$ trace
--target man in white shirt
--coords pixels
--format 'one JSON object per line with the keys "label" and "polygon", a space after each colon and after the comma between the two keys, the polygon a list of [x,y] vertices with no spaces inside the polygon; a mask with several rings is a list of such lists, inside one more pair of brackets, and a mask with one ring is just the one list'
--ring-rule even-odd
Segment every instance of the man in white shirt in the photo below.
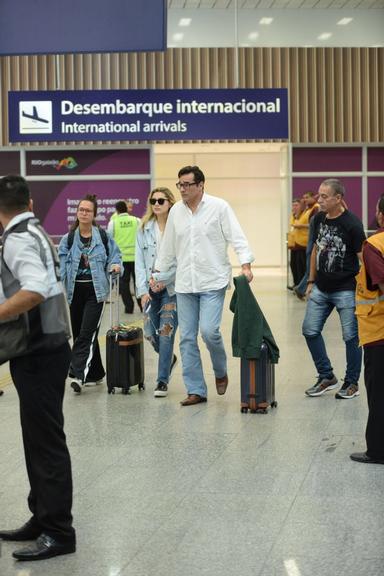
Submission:
{"label": "man in white shirt", "polygon": [[204,378],[199,347],[197,341],[199,330],[210,354],[216,381],[217,393],[221,395],[225,393],[228,383],[226,355],[220,329],[225,293],[231,279],[231,267],[227,252],[228,244],[231,244],[236,253],[241,266],[241,271],[250,283],[253,277],[250,264],[254,259],[245,236],[233,211],[227,202],[219,198],[207,195],[204,191],[205,176],[197,166],[186,166],[179,171],[177,186],[183,199],[174,205],[169,214],[156,266],[157,271],[166,272],[176,260],[176,279],[175,286],[180,334],[180,347],[183,369],[183,376],[188,395],[181,403],[183,407],[207,401],[207,386]]}

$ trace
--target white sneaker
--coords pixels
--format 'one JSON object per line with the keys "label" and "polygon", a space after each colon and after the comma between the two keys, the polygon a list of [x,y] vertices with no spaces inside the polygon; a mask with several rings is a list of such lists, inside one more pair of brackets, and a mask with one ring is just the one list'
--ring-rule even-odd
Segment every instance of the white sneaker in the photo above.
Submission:
{"label": "white sneaker", "polygon": [[95,386],[99,385],[104,383],[104,379],[100,379],[96,381],[91,381],[85,382],[85,384],[84,385],[88,387]]}

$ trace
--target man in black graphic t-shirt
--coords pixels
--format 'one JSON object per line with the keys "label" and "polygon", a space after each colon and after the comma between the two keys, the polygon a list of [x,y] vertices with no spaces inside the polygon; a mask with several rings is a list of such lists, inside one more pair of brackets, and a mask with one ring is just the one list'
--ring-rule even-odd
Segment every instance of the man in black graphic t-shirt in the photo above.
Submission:
{"label": "man in black graphic t-shirt", "polygon": [[303,333],[318,372],[318,379],[315,385],[306,390],[307,396],[320,396],[326,391],[336,388],[338,382],[327,354],[324,341],[321,332],[326,321],[335,307],[339,315],[346,349],[347,367],[343,385],[336,394],[336,398],[349,399],[359,395],[358,381],[360,377],[362,354],[358,341],[357,321],[355,315],[355,277],[359,270],[359,257],[365,236],[361,221],[344,207],[344,188],[340,181],[333,179],[323,181],[319,189],[319,203],[323,211],[315,216],[314,229],[314,246],[311,258],[311,267],[307,290],[308,303],[303,324]]}
{"label": "man in black graphic t-shirt", "polygon": [[354,290],[356,285],[355,277],[359,270],[359,264],[358,255],[365,237],[362,224],[358,218],[348,210],[344,210],[340,215],[333,219],[326,213],[321,212],[315,216],[315,227],[316,265],[315,284],[321,291],[330,292],[349,290]]}

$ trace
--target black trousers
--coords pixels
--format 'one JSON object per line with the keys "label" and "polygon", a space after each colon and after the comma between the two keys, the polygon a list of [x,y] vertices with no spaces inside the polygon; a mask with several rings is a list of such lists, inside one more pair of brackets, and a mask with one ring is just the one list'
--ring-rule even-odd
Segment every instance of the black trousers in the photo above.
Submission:
{"label": "black trousers", "polygon": [[[136,288],[135,269],[135,265],[134,261],[130,262],[123,262],[124,269],[124,273],[120,279],[120,294],[121,294],[126,314],[127,313],[133,313],[134,307],[134,303],[131,292],[130,284],[132,276],[134,291]],[[137,304],[142,312],[141,299],[136,298]]]}
{"label": "black trousers", "polygon": [[72,357],[69,371],[69,375],[85,382],[87,381],[91,382],[103,379],[105,372],[101,358],[98,340],[98,334],[104,308],[104,302],[97,302],[96,296],[92,282],[76,282],[73,297],[70,307],[70,311],[73,339]]}
{"label": "black trousers", "polygon": [[369,412],[366,430],[367,453],[370,457],[382,460],[384,461],[384,386],[383,365],[384,345],[378,345],[376,346],[368,346],[364,347],[364,374],[367,393],[368,405]]}
{"label": "black trousers", "polygon": [[294,285],[297,286],[300,282],[305,274],[306,268],[306,248],[295,250],[291,250],[290,259],[290,265],[293,278]]}
{"label": "black trousers", "polygon": [[26,465],[30,486],[28,503],[32,516],[32,521],[45,533],[59,541],[70,541],[75,539],[75,532],[72,526],[72,480],[71,463],[64,430],[64,418],[62,409],[66,377],[70,360],[70,346],[66,344],[55,350],[10,360],[10,372],[19,396],[20,406],[20,416]]}

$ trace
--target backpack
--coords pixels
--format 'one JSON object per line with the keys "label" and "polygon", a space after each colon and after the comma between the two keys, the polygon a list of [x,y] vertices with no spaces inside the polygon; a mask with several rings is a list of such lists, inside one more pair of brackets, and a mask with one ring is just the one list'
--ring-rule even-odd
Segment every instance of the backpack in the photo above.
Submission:
{"label": "backpack", "polygon": [[[108,260],[109,255],[109,251],[108,236],[107,232],[102,228],[98,226],[98,230],[100,234],[105,250],[107,258]],[[67,247],[68,251],[70,251],[74,241],[75,230],[71,230],[68,234],[67,241]]]}

